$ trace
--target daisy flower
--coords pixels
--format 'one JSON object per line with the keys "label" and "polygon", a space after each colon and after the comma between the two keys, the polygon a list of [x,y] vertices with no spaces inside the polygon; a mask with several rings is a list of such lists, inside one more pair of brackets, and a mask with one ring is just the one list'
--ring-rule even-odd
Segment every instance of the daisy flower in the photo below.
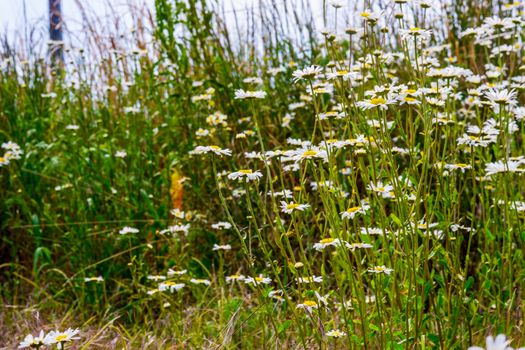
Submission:
{"label": "daisy flower", "polygon": [[484,92],[485,97],[493,104],[506,105],[514,105],[517,103],[516,98],[516,92],[513,90],[502,89],[500,90],[492,88]]}
{"label": "daisy flower", "polygon": [[243,78],[243,82],[247,84],[253,84],[258,85],[263,84],[263,80],[259,77],[248,77],[244,79]]}
{"label": "daisy flower", "polygon": [[330,2],[329,2],[331,6],[337,9],[340,8],[342,8],[344,5],[343,1],[339,0],[330,0]]}
{"label": "daisy flower", "polygon": [[264,277],[262,274],[254,278],[252,277],[246,277],[243,281],[247,284],[251,284],[255,285],[260,284],[270,284],[272,281],[272,279],[268,277]]}
{"label": "daisy flower", "polygon": [[176,208],[171,210],[170,209],[170,214],[174,216],[179,219],[184,219],[185,217],[185,212],[180,210],[181,209]]}
{"label": "daisy flower", "polygon": [[167,272],[168,277],[172,277],[172,276],[176,275],[180,276],[186,274],[187,272],[187,270],[186,269],[182,270],[174,270],[170,268],[169,268]]}
{"label": "daisy flower", "polygon": [[282,212],[287,213],[285,214],[290,214],[294,211],[303,211],[309,208],[311,206],[308,204],[298,204],[293,202],[287,203],[285,201],[281,201],[281,208]]}
{"label": "daisy flower", "polygon": [[486,176],[490,176],[496,174],[496,173],[507,172],[523,172],[525,169],[520,169],[519,167],[524,163],[521,161],[516,161],[510,160],[506,163],[503,161],[499,161],[491,163],[487,163],[486,166],[485,170],[486,172]]}
{"label": "daisy flower", "polygon": [[369,24],[374,24],[379,20],[380,14],[372,12],[372,10],[368,9],[366,9],[366,10],[360,13],[360,17],[367,22],[371,23]]}
{"label": "daisy flower", "polygon": [[348,241],[345,245],[346,247],[352,251],[356,250],[357,249],[369,249],[373,247],[371,244],[365,243],[348,243]]}
{"label": "daisy flower", "polygon": [[208,286],[212,283],[209,280],[205,279],[198,279],[192,278],[190,281],[191,283],[196,284],[203,284],[207,286]]}
{"label": "daisy flower", "polygon": [[400,96],[399,97],[400,105],[405,105],[403,104],[412,105],[419,105],[421,102],[415,98],[411,96],[406,95],[402,95]]}
{"label": "daisy flower", "polygon": [[185,224],[187,225],[174,225],[170,226],[166,229],[159,231],[160,236],[161,235],[170,234],[174,236],[175,234],[179,232],[183,232],[185,236],[186,234],[187,236],[190,226],[190,224]]}
{"label": "daisy flower", "polygon": [[23,341],[19,344],[18,348],[29,348],[27,347],[35,348],[39,348],[44,345],[44,341],[45,335],[43,330],[41,330],[38,336],[34,337],[30,334],[25,337]]}
{"label": "daisy flower", "polygon": [[366,214],[367,210],[368,210],[370,209],[370,205],[365,202],[363,202],[360,206],[356,206],[349,208],[346,210],[340,213],[342,219],[349,219],[353,220],[357,214]]}
{"label": "daisy flower", "polygon": [[388,105],[392,104],[394,101],[390,99],[386,99],[382,97],[375,97],[368,100],[357,101],[356,104],[360,109],[366,110],[374,108],[380,108],[384,110],[388,110]]}
{"label": "daisy flower", "polygon": [[346,336],[346,333],[343,331],[337,330],[339,329],[333,329],[335,330],[331,330],[326,333],[326,336],[331,337],[338,338]]}
{"label": "daisy flower", "polygon": [[191,154],[203,154],[212,152],[213,153],[219,156],[223,156],[223,155],[227,156],[231,156],[232,154],[231,150],[227,149],[223,149],[217,146],[213,145],[209,146],[197,146],[192,152],[191,150]]}
{"label": "daisy flower", "polygon": [[485,136],[481,135],[480,136],[474,135],[463,134],[463,136],[458,138],[457,141],[456,139],[458,145],[463,145],[473,147],[486,147],[493,143],[497,142],[497,137],[492,135]]}
{"label": "daisy flower", "polygon": [[403,40],[410,38],[418,39],[427,40],[429,39],[432,33],[432,31],[431,30],[427,30],[417,27],[413,27],[409,29],[401,29],[400,32]]}
{"label": "daisy flower", "polygon": [[232,249],[231,245],[227,244],[229,245],[220,245],[214,244],[213,248],[212,249],[213,251],[224,250],[230,250]]}
{"label": "daisy flower", "polygon": [[385,185],[380,181],[376,184],[371,184],[367,186],[367,189],[377,193],[379,194],[384,198],[395,198],[394,189],[395,188],[391,185]]}
{"label": "daisy flower", "polygon": [[375,266],[367,270],[368,272],[373,273],[379,274],[382,273],[389,275],[393,272],[393,269],[387,267],[383,265],[381,266]]}
{"label": "daisy flower", "polygon": [[23,152],[18,144],[15,143],[11,141],[9,141],[5,143],[2,143],[1,148],[5,149],[6,153],[4,154],[4,158],[11,159],[20,159]]}
{"label": "daisy flower", "polygon": [[[486,348],[484,348],[477,346],[472,346],[467,349],[469,350],[512,350],[512,348],[508,346],[511,342],[505,338],[507,337],[503,334],[499,334],[494,340],[494,336],[488,336],[486,339]],[[517,350],[525,349],[525,348],[521,348]]]}
{"label": "daisy flower", "polygon": [[244,180],[247,182],[255,180],[259,180],[263,175],[260,171],[255,171],[255,172],[249,169],[242,169],[235,172],[231,173],[228,175],[228,179],[233,180],[237,180],[241,181]]}
{"label": "daisy flower", "polygon": [[159,284],[158,289],[160,292],[168,290],[172,293],[175,291],[178,291],[185,287],[185,283],[176,283],[172,281],[166,281],[168,282],[163,282]]}
{"label": "daisy flower", "polygon": [[301,284],[306,283],[306,284],[313,283],[321,283],[323,282],[323,278],[322,276],[318,276],[312,275],[314,276],[298,277],[296,278],[296,282]]}
{"label": "daisy flower", "polygon": [[283,161],[288,160],[298,162],[305,160],[314,159],[321,159],[326,163],[328,159],[328,155],[326,151],[322,150],[318,147],[311,147],[305,146],[307,147],[300,148],[293,150],[289,150],[284,152],[284,156]]}
{"label": "daisy flower", "polygon": [[317,250],[317,251],[321,251],[322,250],[329,246],[336,246],[334,247],[342,246],[345,242],[337,238],[326,238],[313,245],[313,248]]}
{"label": "daisy flower", "polygon": [[360,229],[360,233],[364,235],[382,235],[387,232],[383,228],[375,227],[361,227]]}
{"label": "daisy flower", "polygon": [[282,302],[285,300],[283,296],[283,290],[279,289],[280,290],[273,290],[268,293],[268,297],[276,300]]}
{"label": "daisy flower", "polygon": [[472,168],[471,165],[463,163],[457,163],[453,164],[445,164],[444,167],[445,169],[450,171],[455,170],[459,170],[463,173],[467,170]]}
{"label": "daisy flower", "polygon": [[293,80],[295,84],[296,83],[301,80],[304,79],[312,79],[314,78],[322,72],[322,68],[318,66],[312,65],[312,66],[305,68],[301,70],[300,69],[293,72],[292,76],[295,78]]}
{"label": "daisy flower", "polygon": [[139,231],[138,229],[131,227],[125,226],[127,227],[122,228],[119,232],[119,234],[124,235],[128,234],[129,233],[138,233]]}
{"label": "daisy flower", "polygon": [[245,276],[244,275],[234,274],[233,275],[227,276],[226,277],[226,283],[229,283],[239,281],[243,281],[245,280]]}
{"label": "daisy flower", "polygon": [[271,193],[272,192],[268,192],[267,195],[275,197],[279,197],[288,198],[288,199],[293,198],[293,194],[292,191],[285,189],[286,190]]}
{"label": "daisy flower", "polygon": [[246,91],[242,89],[239,89],[235,91],[235,99],[262,99],[266,97],[266,92],[264,91]]}
{"label": "daisy flower", "polygon": [[97,276],[99,277],[90,277],[84,278],[84,281],[87,282],[103,282],[104,280],[102,276]]}
{"label": "daisy flower", "polygon": [[302,302],[304,303],[297,304],[296,308],[301,308],[309,312],[312,312],[312,309],[317,309],[319,306],[317,302],[310,300],[306,300]]}
{"label": "daisy flower", "polygon": [[74,337],[80,332],[79,329],[74,329],[68,328],[67,330],[63,332],[55,331],[51,331],[44,339],[44,344],[47,345],[57,344],[58,349],[62,349],[65,342],[69,342],[76,339],[81,339],[78,337]]}
{"label": "daisy flower", "polygon": [[148,275],[147,278],[149,280],[157,281],[161,280],[165,280],[166,278],[166,276],[160,275]]}
{"label": "daisy flower", "polygon": [[227,230],[225,229],[229,229],[233,226],[228,222],[220,222],[213,224],[210,226],[214,229],[222,229]]}

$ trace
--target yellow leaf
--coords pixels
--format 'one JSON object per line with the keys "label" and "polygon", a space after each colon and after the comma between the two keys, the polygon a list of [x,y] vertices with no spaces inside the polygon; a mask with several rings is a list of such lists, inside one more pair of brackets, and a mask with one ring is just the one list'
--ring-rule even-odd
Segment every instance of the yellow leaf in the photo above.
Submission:
{"label": "yellow leaf", "polygon": [[183,198],[183,187],[182,182],[186,179],[175,169],[171,176],[171,180],[170,193],[171,199],[172,209],[177,209],[182,210]]}

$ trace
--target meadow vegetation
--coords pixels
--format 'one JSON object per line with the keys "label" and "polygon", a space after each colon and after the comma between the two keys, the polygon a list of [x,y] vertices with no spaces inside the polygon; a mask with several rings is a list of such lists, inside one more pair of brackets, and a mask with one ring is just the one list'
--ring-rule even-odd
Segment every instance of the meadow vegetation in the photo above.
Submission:
{"label": "meadow vegetation", "polygon": [[[525,241],[525,107],[524,4],[515,2],[455,0],[437,3],[420,0],[364,1],[325,1],[322,15],[325,28],[315,28],[308,1],[262,2],[265,6],[243,13],[224,14],[219,3],[202,0],[156,0],[154,13],[137,7],[133,31],[85,15],[86,29],[81,44],[48,43],[64,47],[64,62],[52,64],[37,49],[29,51],[3,40],[0,73],[0,260],[0,346],[13,347],[92,349],[467,349],[474,345],[503,350],[524,345]],[[226,16],[234,16],[234,25],[226,25]]]}

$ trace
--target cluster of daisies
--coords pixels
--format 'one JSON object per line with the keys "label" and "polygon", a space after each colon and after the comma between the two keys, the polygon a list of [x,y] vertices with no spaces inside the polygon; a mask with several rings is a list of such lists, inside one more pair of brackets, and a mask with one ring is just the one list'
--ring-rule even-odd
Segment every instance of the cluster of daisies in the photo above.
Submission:
{"label": "cluster of daisies", "polygon": [[42,329],[37,337],[31,334],[27,335],[24,339],[19,345],[18,348],[32,348],[39,349],[43,347],[51,346],[55,345],[59,349],[65,349],[65,344],[74,340],[81,339],[77,336],[80,331],[79,329],[73,329],[69,328],[64,331],[57,331],[59,330],[52,331],[46,334]]}
{"label": "cluster of daisies", "polygon": [[[324,65],[312,64],[297,69],[295,62],[268,68],[258,76],[245,77],[240,88],[231,88],[232,103],[245,113],[234,117],[217,107],[215,89],[200,80],[193,83],[195,94],[190,98],[201,119],[194,131],[196,143],[188,155],[206,164],[211,160],[221,203],[225,208],[213,224],[199,220],[209,230],[215,230],[219,239],[210,250],[221,259],[228,257],[242,244],[251,243],[250,229],[258,234],[258,247],[250,246],[254,251],[264,247],[265,228],[255,227],[259,220],[277,232],[282,240],[295,236],[300,238],[290,244],[288,266],[293,275],[284,289],[278,273],[246,271],[238,266],[223,277],[230,289],[264,290],[264,296],[277,303],[289,301],[302,313],[313,317],[314,312],[355,309],[364,303],[386,309],[390,300],[369,287],[385,280],[397,283],[392,254],[404,257],[406,246],[416,247],[421,237],[439,251],[462,234],[472,238],[481,224],[472,219],[475,207],[466,213],[463,208],[454,207],[454,218],[446,221],[423,206],[436,188],[443,188],[456,180],[467,181],[489,193],[504,179],[517,178],[525,171],[522,134],[525,111],[520,98],[525,88],[525,65],[519,65],[523,45],[516,35],[525,28],[525,22],[518,16],[486,18],[480,27],[464,29],[460,38],[489,53],[490,61],[471,69],[458,64],[451,45],[431,45],[435,32],[404,20],[407,6],[431,7],[427,1],[393,0],[397,7],[393,16],[403,24],[397,34],[405,52],[385,52],[382,46],[367,41],[376,29],[385,34],[382,20],[390,17],[369,8],[359,14],[363,27],[349,27],[342,33],[321,31],[327,46],[336,51],[341,41],[361,47],[360,55],[332,55]],[[211,287],[216,280],[194,276],[186,269],[173,266],[166,271],[148,275],[144,293],[154,298],[163,295],[181,293],[189,287],[204,288]],[[296,251],[322,261],[354,256],[351,269],[364,278],[361,300],[354,296],[338,295],[334,287],[335,273],[316,261],[296,260]],[[167,239],[184,239],[201,216],[174,209],[174,224],[156,232]],[[61,348],[75,337],[79,330],[27,336],[19,347],[38,347],[55,344]],[[287,79],[294,90],[279,113],[265,113],[265,108],[272,103],[272,88],[280,78]],[[524,191],[517,189],[511,201],[494,197],[494,206],[505,206],[521,214],[525,213],[525,201],[520,199]],[[21,156],[22,152],[14,142],[1,144],[6,153],[0,159],[0,167]],[[510,350],[510,341],[501,335],[486,338],[486,349]],[[271,114],[274,133],[267,140],[261,136],[271,127],[259,121]],[[333,328],[324,335],[335,338],[347,336],[346,329]],[[117,231],[122,236],[137,235],[140,229],[127,226]],[[260,218],[242,215],[252,204],[261,212]],[[102,275],[83,279],[87,283],[104,283]],[[252,219],[248,228],[238,228],[236,220]],[[403,221],[394,215],[399,207],[407,210]],[[125,114],[140,113],[138,106],[125,107]],[[315,227],[303,241],[302,229]],[[113,156],[125,159],[126,151],[120,149]],[[345,5],[340,1],[331,1],[332,6],[337,9]],[[434,149],[435,161],[430,163],[430,148]],[[516,7],[511,5],[503,9],[511,14]],[[303,133],[304,125],[312,125],[313,129]],[[266,267],[270,267],[273,261],[262,261]],[[312,293],[301,293],[307,287]]]}
{"label": "cluster of daisies", "polygon": [[[399,38],[406,46],[406,53],[384,51],[378,44],[361,55],[329,61],[325,66],[313,65],[293,70],[295,64],[269,68],[260,75],[268,77],[268,82],[256,76],[243,79],[245,87],[233,90],[234,100],[246,108],[248,116],[235,117],[236,123],[248,129],[237,134],[227,146],[220,146],[216,132],[217,127],[227,133],[238,128],[223,112],[213,110],[216,105],[207,103],[200,105],[210,114],[206,121],[210,129],[198,128],[198,145],[189,152],[190,156],[210,155],[217,164],[238,162],[243,165],[216,173],[219,189],[230,191],[233,198],[243,198],[252,189],[262,198],[266,194],[260,191],[263,184],[272,188],[266,195],[278,199],[264,201],[280,209],[280,223],[308,220],[318,212],[319,196],[333,196],[341,226],[329,229],[330,236],[319,240],[306,249],[322,252],[329,247],[354,251],[380,247],[387,240],[417,234],[439,240],[464,233],[476,233],[475,225],[466,216],[454,222],[441,222],[432,213],[412,214],[406,222],[397,223],[397,230],[376,221],[382,210],[404,203],[411,207],[423,202],[430,193],[423,193],[414,164],[421,161],[429,138],[440,152],[439,159],[428,166],[436,178],[473,179],[488,190],[501,173],[519,175],[525,171],[525,156],[519,154],[516,145],[525,114],[525,108],[520,103],[520,94],[525,88],[525,65],[515,67],[506,65],[506,59],[521,52],[521,42],[517,39],[515,44],[501,44],[513,40],[525,24],[520,17],[502,18],[486,18],[479,28],[466,29],[460,37],[489,50],[492,60],[477,69],[460,67],[450,45],[429,46],[435,36],[433,30],[408,25],[408,21],[399,32]],[[269,102],[276,77],[285,74],[299,89],[278,119],[285,138],[273,137],[271,149],[266,148],[262,137],[237,147],[240,138],[254,136],[266,125],[257,125],[257,110]],[[325,29],[322,33],[328,45],[351,38],[355,42],[367,39],[368,33],[378,27],[385,16],[370,9],[359,14],[363,22],[363,28],[348,28],[343,36]],[[367,157],[376,161],[381,158],[398,165],[398,175],[390,178],[382,172],[369,178],[359,178],[365,188],[355,193],[356,183],[347,184],[358,169],[359,160]],[[313,136],[298,137],[293,126],[314,115]],[[369,264],[363,271],[373,275],[391,275],[395,270],[379,261]],[[270,277],[247,277],[241,274],[227,276],[227,282],[272,283]],[[394,17],[402,21],[406,6],[413,5],[429,8],[427,1],[393,1],[400,6]],[[329,302],[319,294],[316,300],[297,301],[297,307],[312,310]],[[296,283],[321,283],[327,276],[296,276]],[[397,75],[399,68],[408,65],[415,75],[405,82]],[[278,174],[301,181],[301,186],[294,186],[278,179]],[[281,290],[272,290],[268,296],[281,301],[286,293]],[[514,200],[510,207],[525,212],[523,201]],[[232,245],[214,245],[213,251],[232,250]],[[326,168],[326,172],[313,180],[310,172]],[[377,67],[384,69],[379,76],[370,72]],[[193,101],[198,104],[202,95],[194,95]],[[296,269],[304,266],[304,262],[296,262]],[[383,237],[374,241],[373,235]],[[342,6],[334,2],[335,9]]]}
{"label": "cluster of daisies", "polygon": [[4,151],[4,153],[0,158],[0,167],[6,166],[9,165],[12,160],[16,160],[21,158],[23,152],[19,145],[11,141],[7,141],[9,142],[2,143],[1,147]]}

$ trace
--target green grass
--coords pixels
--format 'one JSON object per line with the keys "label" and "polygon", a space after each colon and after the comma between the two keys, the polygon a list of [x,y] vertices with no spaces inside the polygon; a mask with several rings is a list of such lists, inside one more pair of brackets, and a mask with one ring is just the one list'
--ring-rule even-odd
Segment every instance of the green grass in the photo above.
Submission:
{"label": "green grass", "polygon": [[[79,338],[66,345],[72,348],[177,348],[465,349],[474,344],[483,345],[487,335],[506,334],[514,347],[525,344],[523,325],[525,273],[524,180],[523,71],[521,7],[486,7],[455,1],[441,13],[415,5],[402,5],[404,19],[396,18],[401,5],[388,6],[377,24],[361,15],[365,2],[354,14],[363,36],[339,30],[337,38],[329,30],[318,36],[296,12],[272,16],[272,7],[265,7],[260,30],[249,28],[248,42],[221,21],[220,4],[199,1],[157,0],[151,43],[143,25],[126,40],[87,34],[100,50],[66,51],[66,67],[49,68],[43,61],[14,52],[0,71],[0,142],[16,142],[24,154],[0,167],[0,257],[0,291],[4,304],[0,319],[1,345],[13,349],[28,334],[79,327]],[[327,3],[327,28],[345,19]],[[259,170],[256,181],[232,180],[227,175],[240,171],[241,179]],[[236,98],[239,90],[265,92],[257,98]],[[503,27],[486,20],[491,15],[512,19]],[[458,35],[468,28],[482,28],[478,38]],[[415,27],[433,30],[427,41],[416,39],[426,34]],[[505,98],[490,95],[494,91],[515,91]],[[285,25],[299,33],[295,38],[286,34]],[[495,48],[516,48],[501,55]],[[139,231],[118,234],[126,226]],[[112,38],[117,51],[107,50]],[[318,70],[301,71],[313,64]]]}

